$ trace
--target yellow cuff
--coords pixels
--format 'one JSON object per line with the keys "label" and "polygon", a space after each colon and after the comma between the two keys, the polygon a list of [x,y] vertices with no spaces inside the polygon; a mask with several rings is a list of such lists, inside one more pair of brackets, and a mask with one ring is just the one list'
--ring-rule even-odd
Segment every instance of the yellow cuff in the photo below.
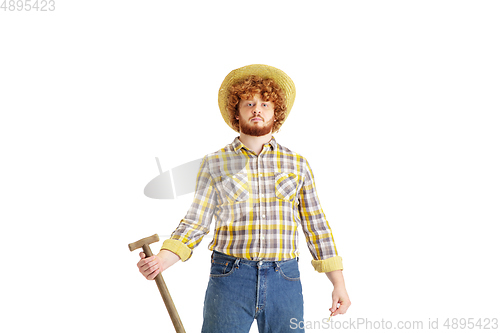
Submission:
{"label": "yellow cuff", "polygon": [[164,241],[164,242],[161,249],[164,250],[168,250],[178,255],[183,262],[190,258],[192,251],[189,247],[180,241],[172,239],[168,239]]}
{"label": "yellow cuff", "polygon": [[328,272],[338,270],[343,270],[342,258],[339,256],[335,256],[324,260],[312,260],[311,262],[315,270],[321,273],[326,272]]}

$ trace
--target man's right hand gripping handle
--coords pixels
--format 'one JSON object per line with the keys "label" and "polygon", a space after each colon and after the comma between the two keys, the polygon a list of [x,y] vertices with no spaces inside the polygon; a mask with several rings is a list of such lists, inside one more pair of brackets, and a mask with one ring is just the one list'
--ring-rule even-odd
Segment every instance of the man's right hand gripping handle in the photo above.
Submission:
{"label": "man's right hand gripping handle", "polygon": [[144,252],[139,253],[141,259],[140,260],[137,265],[141,274],[149,280],[154,280],[157,275],[165,270],[180,260],[179,256],[172,252],[167,250],[161,250],[157,255],[146,258]]}

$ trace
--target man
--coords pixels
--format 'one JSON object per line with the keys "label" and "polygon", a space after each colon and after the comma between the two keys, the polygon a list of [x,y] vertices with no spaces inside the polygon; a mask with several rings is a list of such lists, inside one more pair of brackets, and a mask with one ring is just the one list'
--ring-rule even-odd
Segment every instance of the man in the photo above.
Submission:
{"label": "man", "polygon": [[215,235],[208,248],[213,251],[210,277],[205,298],[203,332],[248,332],[255,318],[260,332],[301,332],[299,323],[303,320],[303,300],[298,264],[298,226],[303,229],[313,259],[312,264],[316,270],[325,273],[333,285],[331,315],[344,314],[350,305],[342,273],[342,259],[337,254],[332,234],[319,202],[311,169],[305,158],[278,144],[273,136],[287,118],[295,99],[295,87],[292,80],[281,70],[265,65],[250,65],[232,71],[225,79],[219,91],[219,106],[225,122],[240,135],[230,144],[216,152],[205,156],[199,170],[193,203],[185,217],[163,246],[158,255],[146,259],[142,252],[138,266],[141,273],[150,280],[179,260],[185,261],[191,256],[192,251],[209,231],[211,222],[215,219]]}

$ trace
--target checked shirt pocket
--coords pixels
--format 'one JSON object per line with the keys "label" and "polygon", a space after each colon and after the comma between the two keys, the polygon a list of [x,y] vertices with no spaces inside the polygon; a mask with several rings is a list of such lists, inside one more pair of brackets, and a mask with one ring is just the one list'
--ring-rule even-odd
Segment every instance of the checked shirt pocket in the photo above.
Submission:
{"label": "checked shirt pocket", "polygon": [[240,172],[226,178],[222,181],[222,187],[224,190],[229,201],[233,202],[236,201],[244,201],[249,199],[249,188],[248,177],[246,172]]}
{"label": "checked shirt pocket", "polygon": [[296,193],[298,184],[298,176],[293,173],[281,173],[276,175],[275,180],[275,188],[276,196],[282,200],[293,201],[295,198]]}

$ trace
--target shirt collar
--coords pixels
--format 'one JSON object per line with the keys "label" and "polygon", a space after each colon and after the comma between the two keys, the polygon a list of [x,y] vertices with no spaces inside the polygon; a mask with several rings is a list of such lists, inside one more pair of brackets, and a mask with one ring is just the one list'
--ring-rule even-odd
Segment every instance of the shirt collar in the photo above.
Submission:
{"label": "shirt collar", "polygon": [[[233,141],[231,145],[232,145],[234,151],[237,153],[243,148],[248,149],[239,139],[239,137],[236,137]],[[274,135],[269,142],[265,144],[264,143],[264,148],[266,145],[270,145],[272,150],[275,150],[277,146],[277,143],[274,137]]]}

